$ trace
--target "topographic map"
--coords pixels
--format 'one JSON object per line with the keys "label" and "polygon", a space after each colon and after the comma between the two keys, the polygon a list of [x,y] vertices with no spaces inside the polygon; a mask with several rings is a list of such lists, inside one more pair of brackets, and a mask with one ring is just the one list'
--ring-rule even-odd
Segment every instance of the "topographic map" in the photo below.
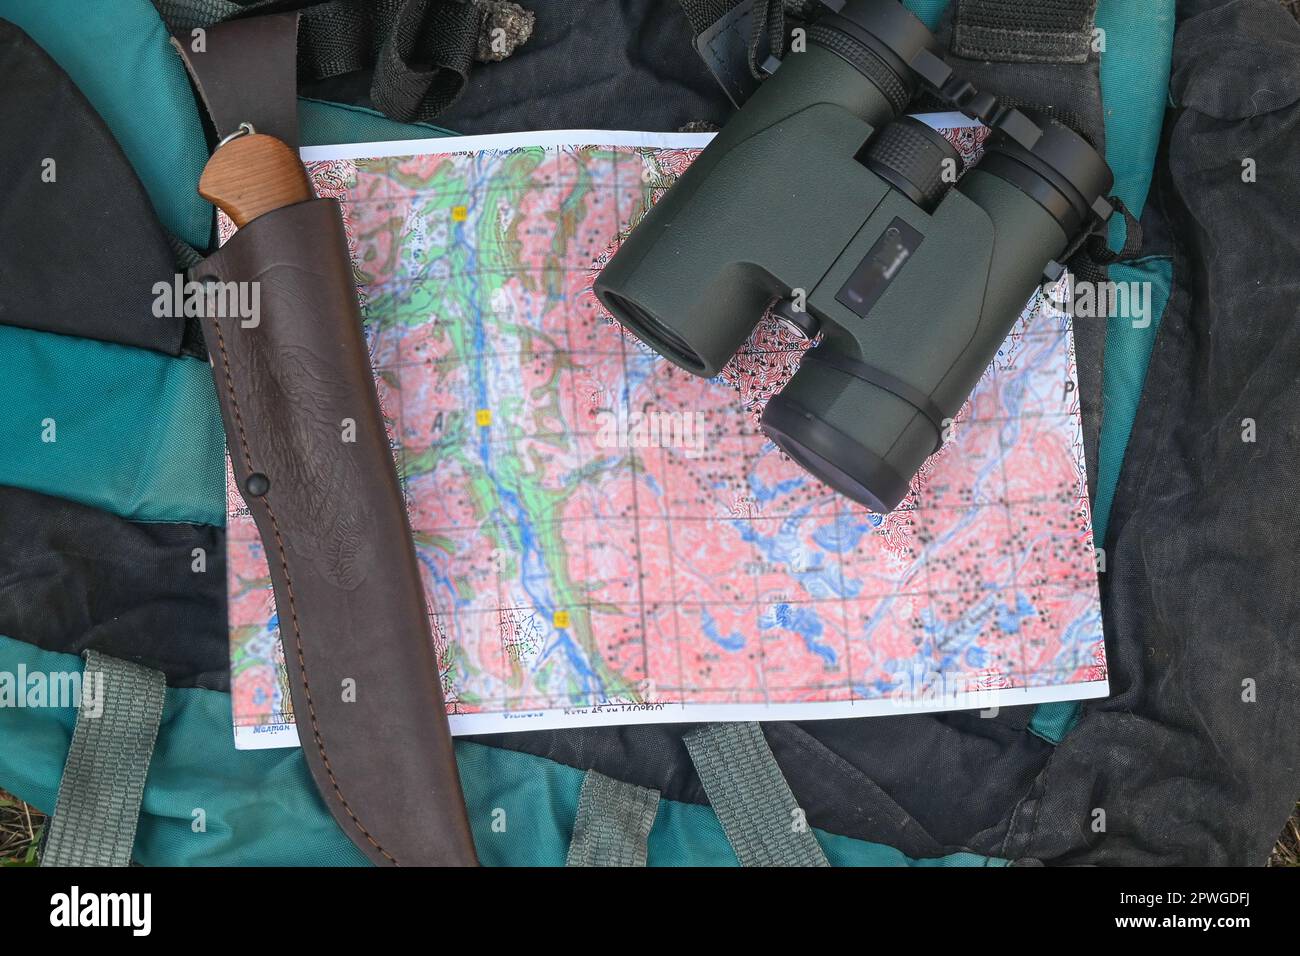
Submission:
{"label": "topographic map", "polygon": [[[805,719],[1010,705],[1098,697],[1108,690],[1068,317],[1037,301],[1027,309],[905,504],[891,515],[872,514],[830,491],[781,454],[756,427],[765,401],[795,370],[804,347],[768,318],[717,380],[697,379],[654,355],[604,314],[590,292],[593,277],[626,232],[707,142],[707,136],[582,132],[463,138],[303,150],[319,194],[342,200],[378,387],[413,529],[454,734],[676,720]],[[295,741],[266,556],[234,484],[229,486],[228,552],[234,717],[240,747],[292,745]],[[969,157],[979,147],[975,129],[949,133]]]}

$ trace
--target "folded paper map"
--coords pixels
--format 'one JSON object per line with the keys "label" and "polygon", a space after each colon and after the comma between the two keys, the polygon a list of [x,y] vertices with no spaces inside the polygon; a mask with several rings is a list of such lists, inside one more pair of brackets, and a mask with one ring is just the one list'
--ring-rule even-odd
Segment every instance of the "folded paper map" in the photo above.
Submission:
{"label": "folded paper map", "polygon": [[[640,722],[828,718],[1018,705],[1104,696],[1107,683],[1069,319],[1042,300],[1030,304],[902,508],[889,515],[872,514],[821,485],[776,449],[756,427],[765,401],[792,374],[805,347],[769,318],[716,380],[695,378],[655,355],[604,314],[591,293],[592,279],[618,242],[707,143],[708,136],[581,131],[310,148],[302,151],[319,193],[342,201],[372,360],[421,564],[452,730],[458,734]],[[278,621],[264,550],[233,482],[228,489],[228,560],[234,719],[239,747],[291,745],[297,741],[282,665]],[[968,158],[979,148],[981,129],[948,131]]]}

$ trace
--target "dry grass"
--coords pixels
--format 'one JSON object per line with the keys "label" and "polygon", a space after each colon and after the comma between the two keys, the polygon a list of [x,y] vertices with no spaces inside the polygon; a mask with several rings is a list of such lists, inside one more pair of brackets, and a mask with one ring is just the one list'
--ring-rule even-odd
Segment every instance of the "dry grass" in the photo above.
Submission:
{"label": "dry grass", "polygon": [[[1296,810],[1276,844],[1270,858],[1268,865],[1274,867],[1295,867],[1300,868],[1300,804],[1297,804]],[[1300,0],[1295,5],[1300,6]]]}
{"label": "dry grass", "polygon": [[36,851],[43,833],[45,817],[40,813],[0,789],[0,867],[36,865]]}

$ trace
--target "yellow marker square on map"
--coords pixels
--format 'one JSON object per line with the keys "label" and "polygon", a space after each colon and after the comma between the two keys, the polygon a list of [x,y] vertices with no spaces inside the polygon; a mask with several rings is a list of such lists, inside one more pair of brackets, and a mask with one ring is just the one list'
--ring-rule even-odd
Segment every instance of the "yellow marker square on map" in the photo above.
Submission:
{"label": "yellow marker square on map", "polygon": [[569,627],[571,622],[569,612],[564,610],[556,610],[553,615],[553,623],[556,628],[565,629]]}
{"label": "yellow marker square on map", "polygon": [[480,427],[489,427],[492,423],[492,413],[490,409],[479,409],[476,413],[476,424]]}
{"label": "yellow marker square on map", "polygon": [[468,217],[468,208],[464,205],[457,205],[452,208],[452,215],[453,221],[460,222],[466,221]]}

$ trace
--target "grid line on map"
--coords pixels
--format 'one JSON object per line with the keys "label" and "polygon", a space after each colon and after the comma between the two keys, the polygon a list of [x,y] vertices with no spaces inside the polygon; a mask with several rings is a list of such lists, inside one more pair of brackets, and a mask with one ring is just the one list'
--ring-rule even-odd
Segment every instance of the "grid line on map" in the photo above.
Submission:
{"label": "grid line on map", "polygon": [[[923,504],[922,506],[896,510],[903,513],[916,514],[922,512],[966,511],[1003,508],[1009,505],[1022,506],[1039,505],[1049,503],[1062,504],[1075,501],[1075,495],[1064,495],[1015,499],[1009,502],[997,501],[986,501],[970,503]],[[743,521],[762,522],[785,522],[795,517],[801,517],[797,510],[787,511],[777,511],[767,514],[745,518],[732,515],[695,515],[675,513],[668,511],[664,514],[679,523],[739,523]],[[416,529],[431,534],[452,534],[474,529],[459,525],[433,525]],[[817,496],[802,503],[805,508],[817,506],[816,510],[801,516],[812,519],[822,514],[820,508],[833,507],[828,498]],[[631,517],[598,517],[566,518],[564,523],[575,524],[596,522],[600,523],[612,520],[632,520]],[[845,510],[843,514],[850,517],[856,513]],[[864,517],[869,513],[864,511],[857,516]]]}
{"label": "grid line on map", "polygon": [[848,513],[841,496],[836,496],[835,507],[835,521],[837,544],[837,565],[839,576],[839,606],[841,625],[845,640],[844,648],[846,677],[851,701],[857,699],[857,691],[854,679],[853,656],[853,642],[850,638],[850,631],[845,562],[846,547],[839,537],[844,531],[846,517]]}
{"label": "grid line on map", "polygon": [[[637,474],[638,456],[635,450],[629,448],[628,457],[631,473],[632,504],[634,518],[633,525],[636,543],[634,561],[636,572],[637,604],[643,649],[646,643],[647,627],[646,606],[644,592],[645,575],[644,552],[642,545],[639,494],[639,482]],[[620,336],[620,356],[623,372],[623,386],[620,400],[631,414],[631,389],[629,372],[627,364],[627,336]],[[621,228],[623,220],[618,203],[619,197],[618,182],[619,172],[618,153],[611,159],[615,221]]]}
{"label": "grid line on map", "polygon": [[[677,582],[674,556],[675,552],[671,520],[666,520],[665,525],[665,532],[668,548],[668,564],[671,607],[672,636],[674,655],[677,666],[677,685],[684,683],[685,677],[682,648],[680,614],[680,603],[677,596]],[[648,652],[649,637],[643,633],[643,639],[646,643]],[[650,680],[655,680],[647,668],[647,675]],[[657,684],[652,684],[656,691],[658,691]],[[661,460],[664,455],[661,448]]]}

